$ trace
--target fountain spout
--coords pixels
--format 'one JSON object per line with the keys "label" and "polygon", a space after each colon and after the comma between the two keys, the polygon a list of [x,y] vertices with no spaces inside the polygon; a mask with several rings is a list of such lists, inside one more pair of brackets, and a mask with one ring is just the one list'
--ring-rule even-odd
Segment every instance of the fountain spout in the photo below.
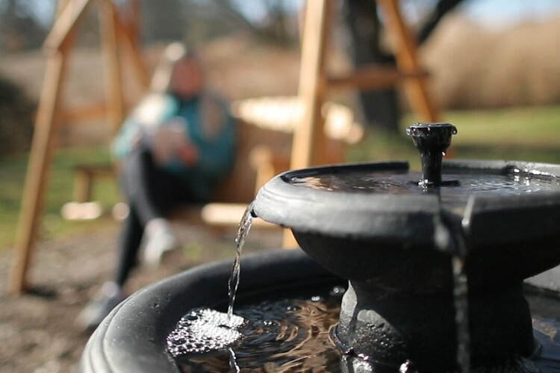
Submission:
{"label": "fountain spout", "polygon": [[422,171],[423,175],[420,184],[427,187],[442,185],[442,158],[445,152],[451,143],[451,137],[457,133],[456,127],[451,124],[445,123],[417,123],[410,126],[406,131],[408,135],[412,137],[414,143],[421,155]]}

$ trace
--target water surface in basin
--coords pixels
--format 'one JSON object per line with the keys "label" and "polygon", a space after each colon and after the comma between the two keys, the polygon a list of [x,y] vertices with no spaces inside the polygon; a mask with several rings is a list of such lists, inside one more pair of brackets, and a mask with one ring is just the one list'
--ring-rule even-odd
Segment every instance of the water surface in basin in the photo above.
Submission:
{"label": "water surface in basin", "polygon": [[381,194],[404,195],[420,195],[436,191],[440,194],[442,202],[450,205],[465,204],[470,195],[493,196],[513,196],[531,193],[560,192],[560,178],[548,176],[540,176],[513,172],[505,175],[484,173],[443,173],[444,185],[433,189],[419,186],[418,182],[421,178],[421,173],[409,171],[372,171],[356,170],[352,171],[310,174],[301,176],[293,175],[287,181],[292,185],[333,192]]}
{"label": "water surface in basin", "polygon": [[[329,335],[331,327],[337,323],[341,298],[345,290],[343,286],[321,288],[303,295],[275,300],[267,300],[241,305],[236,309],[234,317],[243,318],[244,324],[234,330],[242,335],[238,342],[231,345],[231,349],[224,349],[208,354],[202,354],[192,351],[181,356],[176,356],[183,372],[226,372],[231,370],[231,357],[235,355],[235,366],[242,372],[305,372],[310,371],[339,372],[341,355],[331,341]],[[173,343],[168,340],[168,346],[175,348]],[[181,328],[180,324],[174,332]]]}
{"label": "water surface in basin", "polygon": [[[240,335],[239,339],[227,348],[209,353],[194,353],[175,356],[183,373],[240,371],[243,372],[314,372],[339,373],[348,371],[342,366],[350,364],[356,367],[356,362],[360,365],[363,372],[389,372],[385,370],[380,370],[370,363],[351,356],[343,356],[333,343],[330,334],[338,319],[340,301],[345,289],[339,285],[312,289],[284,294],[280,292],[273,296],[276,300],[261,300],[272,295],[263,295],[240,304],[235,313],[234,320],[245,320],[237,327],[233,327]],[[532,304],[534,332],[540,346],[534,359],[516,359],[511,361],[507,367],[471,367],[471,373],[549,373],[560,372],[560,323],[556,315],[560,302],[555,298],[545,299],[539,296],[530,296],[528,301]],[[401,366],[402,373],[417,373],[412,362]],[[227,320],[227,314],[223,313],[224,321]],[[348,359],[354,359],[353,365]]]}

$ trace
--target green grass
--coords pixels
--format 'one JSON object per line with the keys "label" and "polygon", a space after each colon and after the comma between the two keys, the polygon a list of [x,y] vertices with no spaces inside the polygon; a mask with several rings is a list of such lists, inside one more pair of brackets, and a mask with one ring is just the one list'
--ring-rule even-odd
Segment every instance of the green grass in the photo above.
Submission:
{"label": "green grass", "polygon": [[[443,120],[452,123],[458,127],[458,133],[453,139],[454,157],[465,159],[493,159],[522,160],[539,162],[560,163],[560,106],[536,107],[471,111],[450,111],[444,113]],[[371,131],[365,141],[351,148],[349,152],[349,160],[356,161],[409,160],[412,167],[418,169],[419,165],[418,154],[411,141],[404,133],[404,129],[416,121],[412,115],[408,115],[402,120],[400,135],[375,132]]]}
{"label": "green grass", "polygon": [[445,120],[455,124],[459,127],[459,132],[455,142],[458,145],[484,145],[493,146],[497,145],[506,146],[556,148],[560,147],[560,106],[550,106],[548,107],[533,107],[495,110],[489,111],[458,111],[445,113]]}
{"label": "green grass", "polygon": [[[556,163],[560,163],[560,106],[553,106],[481,111],[460,111],[446,112],[443,119],[456,125],[460,131],[453,139],[455,157],[470,159],[512,159]],[[64,149],[57,152],[52,168],[45,208],[45,217],[42,222],[40,234],[40,238],[51,238],[77,234],[109,224],[112,220],[107,217],[94,221],[82,222],[65,222],[60,215],[60,209],[63,204],[72,200],[73,186],[73,167],[77,164],[104,164],[110,162],[110,156],[107,148],[84,148],[82,149]],[[19,214],[20,204],[28,158],[25,154],[0,158],[0,248],[12,246]],[[414,121],[411,115],[403,119],[401,135],[390,135],[373,131],[363,142],[349,149],[349,161],[409,160],[412,168],[419,169],[418,154],[411,141],[404,134],[404,128]],[[107,210],[119,197],[115,181],[102,179],[96,182],[94,190],[94,200],[100,201]]]}
{"label": "green grass", "polygon": [[[76,234],[107,224],[112,220],[107,217],[93,221],[75,221],[71,222],[63,220],[59,213],[63,204],[72,200],[73,188],[74,166],[78,164],[105,164],[110,162],[110,155],[107,148],[84,148],[82,149],[67,149],[59,150],[56,154],[51,169],[47,197],[45,202],[44,215],[40,230],[40,239]],[[0,248],[11,246],[14,240],[21,202],[28,159],[28,155],[13,155],[0,158]],[[118,200],[118,193],[115,183],[111,180],[101,179],[94,184],[93,199],[99,201],[104,208],[108,208]]]}

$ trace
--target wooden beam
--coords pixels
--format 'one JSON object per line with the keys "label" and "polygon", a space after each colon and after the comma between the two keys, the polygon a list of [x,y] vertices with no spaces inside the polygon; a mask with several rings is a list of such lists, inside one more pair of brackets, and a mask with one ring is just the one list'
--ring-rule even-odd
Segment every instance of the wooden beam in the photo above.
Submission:
{"label": "wooden beam", "polygon": [[117,9],[113,5],[111,0],[100,0],[99,18],[100,24],[102,54],[104,67],[104,76],[106,91],[106,100],[108,104],[108,110],[107,114],[108,120],[112,127],[113,133],[116,134],[124,119],[124,105],[122,79],[117,30]]}
{"label": "wooden beam", "polygon": [[[15,245],[12,258],[8,284],[8,292],[13,295],[20,295],[28,288],[27,280],[29,267],[41,217],[48,177],[54,149],[55,135],[57,127],[58,115],[66,74],[69,51],[75,35],[75,25],[67,33],[68,38],[60,50],[52,53],[48,56],[42,91],[34,131],[29,163],[28,165]],[[66,0],[61,0],[59,4],[59,14],[70,6]]]}
{"label": "wooden beam", "polygon": [[91,120],[97,120],[106,116],[107,108],[106,103],[98,103],[72,109],[68,108],[61,110],[60,115],[60,121],[65,124],[71,124],[83,122]]}
{"label": "wooden beam", "polygon": [[43,45],[44,49],[49,53],[59,50],[66,44],[71,37],[71,32],[75,27],[91,0],[71,0],[65,5],[56,20],[51,30],[47,36]]}
{"label": "wooden beam", "polygon": [[116,29],[120,43],[125,47],[126,56],[130,59],[133,70],[141,86],[146,90],[148,90],[150,83],[150,75],[149,73],[142,55],[138,41],[138,27],[135,21],[128,25],[125,24],[125,23],[115,10],[112,11],[116,14]]}
{"label": "wooden beam", "polygon": [[291,156],[291,169],[307,167],[317,162],[317,148],[320,144],[323,133],[321,128],[322,120],[320,111],[324,100],[326,77],[324,71],[325,63],[324,63],[328,40],[329,19],[333,0],[308,0],[306,4],[303,41],[301,51],[300,73],[298,94],[304,104],[304,113],[302,121],[295,130]]}
{"label": "wooden beam", "polygon": [[[386,21],[386,26],[389,34],[395,36],[396,46],[395,52],[399,69],[405,71],[415,74],[421,74],[420,65],[417,58],[417,48],[415,40],[411,35],[404,22],[400,9],[398,0],[376,0],[381,7]],[[417,78],[405,80],[405,89],[413,110],[419,114],[423,119],[430,122],[438,122],[439,116],[430,98],[427,90],[425,77],[419,75]]]}
{"label": "wooden beam", "polygon": [[413,79],[426,77],[429,75],[426,71],[416,72],[404,72],[392,67],[380,65],[370,65],[357,69],[346,75],[328,77],[327,82],[328,90],[346,89],[351,88],[363,90],[374,89],[382,89],[392,87],[408,79]]}
{"label": "wooden beam", "polygon": [[[238,225],[242,218],[247,206],[246,204],[224,203],[209,203],[204,206],[201,211],[201,215],[202,221],[209,225],[216,226],[234,227]],[[273,229],[279,229],[278,225],[272,224],[260,219],[254,219],[252,223],[253,227],[257,227]]]}
{"label": "wooden beam", "polygon": [[140,41],[141,31],[141,5],[140,0],[129,0],[128,2],[130,14],[130,17],[128,18],[127,27],[129,31],[129,34],[134,36],[136,41]]}
{"label": "wooden beam", "polygon": [[110,165],[79,165],[75,167],[74,174],[75,174],[74,183],[74,201],[82,203],[91,201],[92,192],[94,179],[97,177],[114,178],[115,176],[115,169]]}
{"label": "wooden beam", "polygon": [[288,170],[290,161],[288,156],[282,156],[282,154],[275,154],[271,147],[267,145],[261,144],[254,147],[249,154],[249,161],[251,168],[255,170],[256,174],[255,191],[255,195],[259,192],[260,188],[273,178],[275,176],[280,173]]}
{"label": "wooden beam", "polygon": [[[321,109],[324,99],[326,80],[325,71],[325,56],[328,46],[328,36],[330,19],[333,6],[333,0],[307,0],[305,10],[304,31],[301,52],[299,84],[298,94],[304,104],[304,112],[303,119],[295,130],[292,144],[291,161],[290,167],[294,169],[307,167],[320,162],[322,147],[325,142],[324,133],[321,127],[322,123]],[[283,246],[287,248],[298,246],[290,231],[285,230]]]}

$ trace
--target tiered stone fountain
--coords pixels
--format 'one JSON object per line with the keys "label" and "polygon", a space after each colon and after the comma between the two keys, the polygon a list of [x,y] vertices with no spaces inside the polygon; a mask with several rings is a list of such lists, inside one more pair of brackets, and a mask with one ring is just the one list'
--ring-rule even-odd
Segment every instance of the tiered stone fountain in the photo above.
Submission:
{"label": "tiered stone fountain", "polygon": [[[343,298],[339,323],[332,338],[350,359],[345,369],[349,371],[389,372],[444,372],[504,366],[513,358],[530,357],[539,349],[533,338],[530,312],[522,292],[523,280],[560,263],[560,166],[520,162],[492,161],[441,161],[456,128],[448,124],[417,124],[407,130],[421,153],[423,173],[410,172],[406,162],[376,163],[315,168],[288,172],[276,177],[262,188],[253,205],[253,213],[269,222],[291,228],[302,249],[326,270],[350,282]],[[90,340],[82,361],[82,372],[121,372],[176,371],[176,367],[165,351],[164,339],[184,313],[195,307],[213,307],[223,296],[231,263],[221,263],[198,268],[160,283],[133,296],[113,312]],[[286,284],[308,283],[331,276],[296,251],[250,257],[242,264],[243,276],[240,293],[281,287]]]}

